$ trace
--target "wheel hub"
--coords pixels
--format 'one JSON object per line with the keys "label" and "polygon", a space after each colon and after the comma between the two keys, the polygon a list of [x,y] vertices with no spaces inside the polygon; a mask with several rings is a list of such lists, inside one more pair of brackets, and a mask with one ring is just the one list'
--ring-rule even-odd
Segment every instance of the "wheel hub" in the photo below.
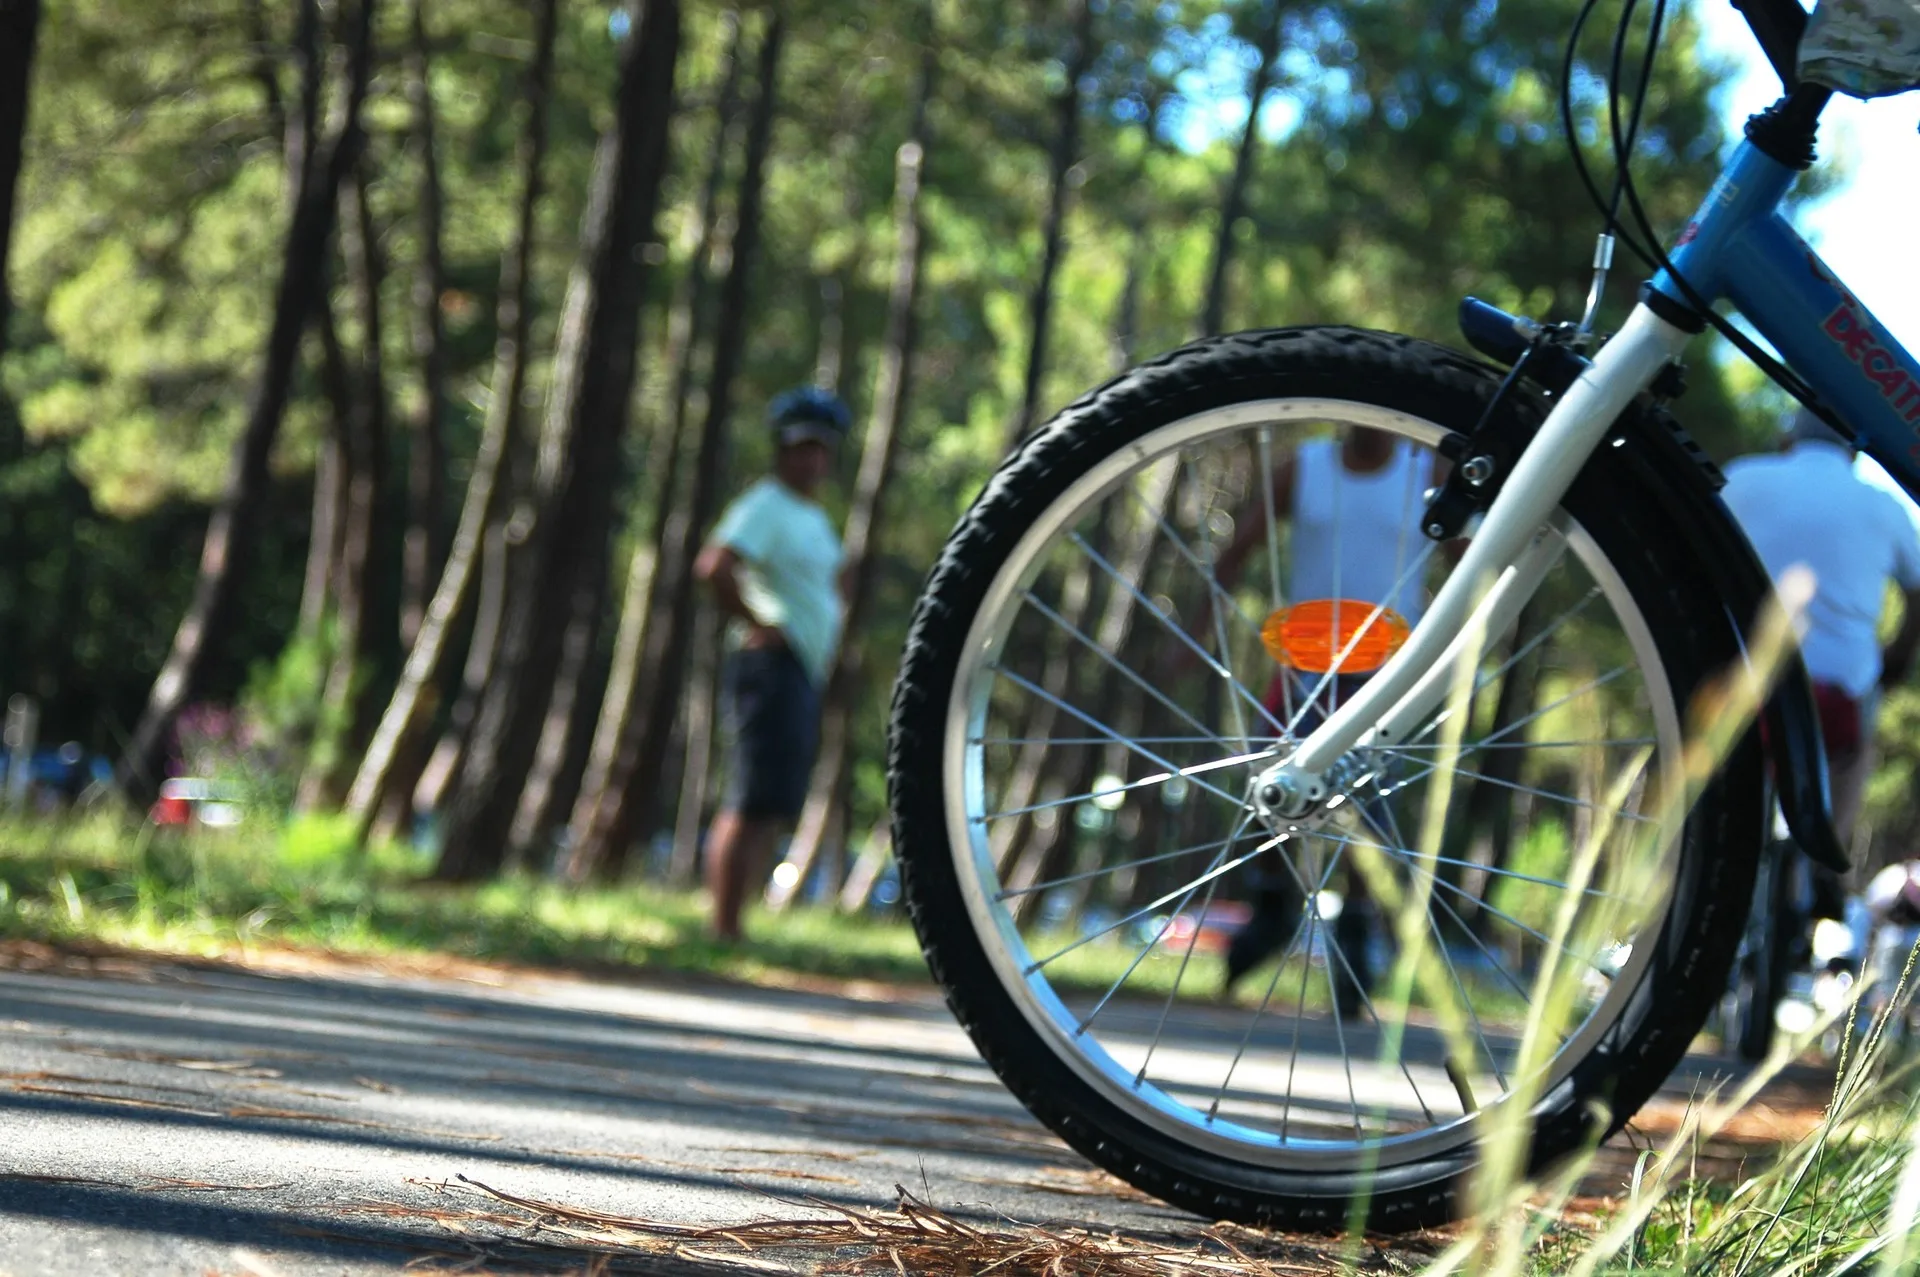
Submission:
{"label": "wheel hub", "polygon": [[1359,789],[1375,781],[1379,770],[1370,750],[1355,750],[1337,760],[1332,767],[1317,775],[1300,770],[1286,757],[1252,778],[1248,789],[1247,806],[1272,833],[1281,834],[1322,827],[1343,802],[1359,796]]}

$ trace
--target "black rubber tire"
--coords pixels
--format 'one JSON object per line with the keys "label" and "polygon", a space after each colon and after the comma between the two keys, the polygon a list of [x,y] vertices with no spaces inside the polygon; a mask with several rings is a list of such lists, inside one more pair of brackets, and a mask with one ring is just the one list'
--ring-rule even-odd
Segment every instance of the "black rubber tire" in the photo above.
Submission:
{"label": "black rubber tire", "polygon": [[1791,842],[1776,841],[1767,845],[1757,872],[1752,911],[1746,931],[1746,947],[1733,989],[1732,1045],[1739,1058],[1753,1063],[1765,1059],[1772,1048],[1776,1032],[1774,1012],[1785,990],[1792,963],[1792,924],[1795,908],[1792,875],[1797,849]]}
{"label": "black rubber tire", "polygon": [[[1158,427],[1204,411],[1246,401],[1306,397],[1361,401],[1404,411],[1458,432],[1472,428],[1499,385],[1501,372],[1430,342],[1342,327],[1256,331],[1200,342],[1136,369],[1069,406],[1002,465],[948,541],[916,607],[893,699],[888,756],[893,838],[908,907],[931,970],[987,1063],[1034,1115],[1085,1156],[1148,1193],[1202,1216],[1291,1229],[1336,1230],[1348,1226],[1355,1200],[1365,1198],[1368,1227],[1395,1231],[1435,1225],[1460,1215],[1473,1146],[1370,1174],[1281,1171],[1196,1148],[1138,1121],[1081,1080],[1025,1018],[994,972],[962,896],[947,830],[941,764],[947,709],[967,633],[989,585],[1024,531],[1091,465]],[[1613,1027],[1540,1102],[1530,1165],[1537,1171],[1596,1139],[1593,1105],[1610,1114],[1606,1133],[1619,1128],[1666,1078],[1717,1004],[1739,944],[1751,891],[1763,811],[1758,733],[1750,731],[1695,806],[1682,837],[1674,894],[1653,958]],[[1700,682],[1738,658],[1732,625],[1705,577],[1672,547],[1687,543],[1666,526],[1613,448],[1601,448],[1564,504],[1609,557],[1647,620],[1682,712]],[[1544,406],[1522,397],[1514,409],[1538,419]]]}

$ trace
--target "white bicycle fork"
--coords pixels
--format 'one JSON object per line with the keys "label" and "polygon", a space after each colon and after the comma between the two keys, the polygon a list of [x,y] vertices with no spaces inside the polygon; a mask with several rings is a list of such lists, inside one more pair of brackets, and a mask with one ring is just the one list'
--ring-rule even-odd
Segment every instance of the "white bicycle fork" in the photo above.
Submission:
{"label": "white bicycle fork", "polygon": [[1260,806],[1283,818],[1304,815],[1333,794],[1328,774],[1356,748],[1398,742],[1425,723],[1445,698],[1452,672],[1466,661],[1476,666],[1490,645],[1508,629],[1559,556],[1565,540],[1551,516],[1580,471],[1625,408],[1685,346],[1692,336],[1641,305],[1554,407],[1512,471],[1457,566],[1401,649],[1345,703],[1304,739],[1294,754],[1257,775],[1253,788]]}

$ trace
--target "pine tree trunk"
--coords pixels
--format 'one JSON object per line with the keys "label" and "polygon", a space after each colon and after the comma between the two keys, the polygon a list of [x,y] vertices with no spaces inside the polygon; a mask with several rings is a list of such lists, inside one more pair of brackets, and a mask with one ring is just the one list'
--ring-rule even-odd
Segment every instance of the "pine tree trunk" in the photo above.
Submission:
{"label": "pine tree trunk", "polygon": [[816,355],[814,382],[820,388],[838,393],[843,374],[845,334],[844,330],[845,286],[839,275],[825,275],[819,281],[821,315]]}
{"label": "pine tree trunk", "polygon": [[884,515],[884,502],[893,474],[910,386],[911,365],[917,336],[916,303],[925,245],[919,205],[929,135],[928,116],[937,63],[930,40],[921,65],[910,135],[897,151],[895,197],[896,267],[890,293],[886,334],[860,465],[844,535],[845,577],[848,583],[843,643],[823,700],[819,746],[806,800],[787,858],[800,875],[786,887],[770,886],[766,900],[773,909],[785,908],[809,876],[835,818],[849,763],[850,717],[863,682],[864,636],[878,562],[874,549]]}
{"label": "pine tree trunk", "polygon": [[1009,427],[1003,452],[1009,452],[1033,427],[1039,415],[1046,367],[1050,320],[1057,270],[1063,254],[1068,192],[1077,177],[1081,126],[1081,82],[1090,72],[1097,49],[1093,37],[1093,0],[1071,0],[1072,47],[1066,63],[1065,83],[1054,101],[1055,134],[1050,166],[1049,201],[1043,225],[1042,259],[1029,302],[1029,346],[1021,403]]}
{"label": "pine tree trunk", "polygon": [[[249,402],[245,427],[235,445],[225,488],[206,530],[194,593],[128,745],[116,768],[115,785],[134,802],[145,803],[157,789],[169,738],[178,713],[199,691],[232,623],[239,598],[245,557],[268,497],[268,461],[284,415],[303,332],[322,293],[326,248],[332,231],[337,191],[358,158],[362,136],[360,116],[372,55],[372,23],[375,0],[361,0],[354,18],[346,72],[347,84],[337,124],[316,144],[303,126],[299,149],[288,156],[299,175],[282,252],[280,275],[260,373]],[[300,21],[304,119],[315,119],[322,64],[314,51],[318,17],[313,0],[303,0]]]}
{"label": "pine tree trunk", "polygon": [[[476,624],[469,657],[483,657],[471,688],[485,685],[504,592],[505,553],[503,472],[517,448],[521,401],[526,379],[532,258],[547,127],[558,0],[540,0],[535,19],[535,54],[524,89],[528,108],[519,145],[520,193],[512,239],[502,254],[491,398],[450,553],[393,694],[349,790],[346,806],[363,838],[392,795],[411,801],[428,761],[425,748],[445,669],[454,656],[455,637],[478,592],[484,603],[496,603],[488,622]],[[499,586],[490,598],[483,585],[489,571]],[[468,723],[458,726],[456,751],[463,746]],[[456,758],[446,758],[440,775],[451,776]]]}
{"label": "pine tree trunk", "polygon": [[[308,548],[298,622],[298,634],[312,640],[320,635],[331,597],[333,575],[339,559],[338,541],[346,475],[340,440],[344,419],[336,407],[346,399],[337,342],[328,326],[323,335],[321,377],[330,381],[338,376],[340,384],[332,389],[337,412],[316,449]],[[251,0],[247,8],[248,34],[252,50],[250,72],[260,87],[268,135],[279,143],[284,165],[298,143],[290,137],[288,121],[262,0]],[[297,174],[289,167],[287,171],[289,199],[295,193]]]}
{"label": "pine tree trunk", "polygon": [[[777,97],[777,73],[785,32],[784,13],[776,9],[769,17],[758,60],[759,92],[748,128],[731,261],[719,301],[707,405],[688,498],[667,523],[656,568],[659,605],[651,610],[636,686],[643,690],[637,711],[629,716],[600,793],[583,790],[574,812],[568,876],[576,882],[595,874],[618,875],[634,836],[653,818],[668,743],[681,694],[694,606],[692,563],[717,507],[735,375],[742,357],[747,319],[747,289],[759,241],[764,173]],[[603,705],[602,724],[607,721],[611,707]]]}
{"label": "pine tree trunk", "polygon": [[664,360],[669,385],[648,449],[648,487],[655,518],[648,538],[638,544],[629,563],[609,673],[569,821],[575,836],[607,793],[609,780],[637,708],[642,662],[655,616],[658,565],[679,493],[688,434],[686,427],[697,355],[709,312],[709,276],[724,234],[718,209],[727,166],[729,136],[738,104],[742,26],[736,14],[727,13],[728,38],[718,94],[711,157],[696,211],[691,259],[673,297]]}
{"label": "pine tree trunk", "polygon": [[299,633],[310,637],[320,632],[330,600],[333,575],[339,556],[339,532],[345,496],[346,469],[338,438],[330,431],[319,443],[315,462],[309,544],[299,615]]}
{"label": "pine tree trunk", "polygon": [[844,914],[864,911],[891,855],[891,834],[887,822],[883,817],[870,828],[860,853],[849,869],[836,901],[837,909]]}
{"label": "pine tree trunk", "polygon": [[[1099,532],[1115,541],[1113,553],[1105,555],[1117,570],[1119,581],[1145,584],[1158,537],[1159,519],[1173,499],[1176,468],[1166,465],[1155,472],[1147,490],[1130,501],[1124,491],[1111,498]],[[1063,775],[1094,754],[1088,747],[1049,751],[1043,743],[1051,736],[1058,713],[1053,705],[1034,697],[1037,703],[1019,732],[1030,744],[1020,747],[1001,810],[1016,810],[1050,795],[1086,791],[1066,788],[1070,779]],[[996,822],[1008,827],[993,848],[1002,879],[1009,889],[1030,887],[1040,881],[1055,836],[1037,828],[1032,815]],[[1124,650],[1133,632],[1137,602],[1133,592],[1107,580],[1091,634],[1094,647],[1124,661]],[[1057,677],[1060,686],[1051,693],[1085,705],[1105,707],[1118,703],[1123,686],[1116,668],[1082,651],[1071,662],[1082,681],[1077,693],[1068,685],[1069,673],[1049,670],[1041,682]],[[1075,606],[1091,610],[1097,592],[1090,579],[1084,586],[1071,580],[1063,590],[1063,609]],[[1015,916],[1023,917],[1039,900],[1038,893],[1018,897]],[[1056,824],[1072,813],[1059,811]]]}
{"label": "pine tree trunk", "polygon": [[[677,283],[671,304],[666,346],[661,363],[664,403],[649,448],[649,467],[658,471],[663,437],[669,448],[677,447],[683,435],[696,372],[696,358],[711,317],[711,272],[723,235],[718,205],[725,181],[730,142],[739,107],[740,56],[743,25],[738,14],[728,11],[721,16],[728,34],[716,104],[710,163],[704,176],[692,228],[690,264]],[[655,542],[674,494],[670,489],[656,495]]]}
{"label": "pine tree trunk", "polygon": [[[410,794],[410,809],[415,817],[440,812],[464,761],[466,746],[498,651],[501,625],[504,616],[509,561],[519,544],[509,544],[509,525],[496,523],[485,527],[479,559],[474,629],[461,678],[461,688],[448,715],[448,722]],[[391,791],[385,810],[391,814],[390,827],[398,828],[402,814],[393,806],[406,791],[396,784]]]}
{"label": "pine tree trunk", "polygon": [[669,881],[675,885],[690,885],[697,877],[712,772],[713,746],[716,735],[718,666],[720,662],[718,620],[714,609],[701,609],[696,620],[693,641],[693,667],[681,716],[684,743],[682,776],[668,869]]}
{"label": "pine tree trunk", "polygon": [[1253,176],[1258,149],[1258,124],[1261,107],[1278,53],[1282,26],[1282,7],[1277,0],[1265,0],[1266,19],[1255,42],[1259,61],[1250,83],[1249,113],[1239,141],[1235,164],[1222,200],[1220,220],[1216,233],[1208,286],[1200,324],[1200,336],[1212,336],[1223,330],[1227,300],[1227,276],[1233,250],[1235,225],[1244,211],[1246,189]]}
{"label": "pine tree trunk", "polygon": [[542,864],[556,825],[569,810],[580,787],[595,710],[604,694],[605,675],[594,676],[608,591],[607,582],[613,530],[612,483],[605,486],[607,506],[601,535],[570,567],[574,575],[574,585],[554,683],[540,727],[540,736],[509,835],[509,850]]}
{"label": "pine tree trunk", "polygon": [[29,87],[40,12],[40,0],[0,0],[0,355],[4,355],[11,306],[7,271],[17,181],[23,160],[28,120]]}
{"label": "pine tree trunk", "polygon": [[441,238],[443,203],[436,145],[436,121],[430,81],[429,50],[422,0],[412,0],[406,84],[412,107],[413,144],[421,167],[417,209],[420,257],[412,284],[413,322],[412,345],[420,369],[422,405],[413,429],[408,466],[409,523],[404,538],[400,641],[409,650],[417,636],[447,552],[442,510],[445,498],[446,448],[444,432],[446,357],[441,301],[446,285]]}
{"label": "pine tree trunk", "polygon": [[333,806],[342,795],[351,760],[357,757],[369,729],[372,707],[368,684],[381,646],[378,619],[380,557],[386,543],[387,431],[380,294],[384,271],[367,202],[364,170],[357,170],[340,192],[340,241],[349,285],[356,300],[363,343],[358,367],[352,379],[344,452],[346,462],[333,610],[335,630],[329,671],[322,697],[322,728],[301,783],[297,806],[304,811]]}
{"label": "pine tree trunk", "polygon": [[507,606],[496,667],[483,697],[465,762],[448,803],[437,879],[468,882],[492,876],[503,864],[511,821],[537,744],[536,728],[551,692],[563,635],[551,622],[564,613],[575,581],[565,565],[580,561],[582,548],[605,536],[612,481],[634,381],[641,304],[649,270],[641,250],[653,237],[654,218],[667,162],[667,139],[680,34],[678,0],[648,0],[628,7],[633,19],[623,43],[616,118],[598,145],[579,258],[568,287],[534,487],[535,517],[528,544],[511,564]]}
{"label": "pine tree trunk", "polygon": [[[624,603],[614,638],[611,669],[597,667],[609,584],[610,543],[600,547],[599,562],[583,566],[563,643],[563,656],[528,779],[513,824],[509,845],[518,853],[536,852],[550,845],[559,823],[602,778],[592,745],[600,733],[600,715],[592,711],[607,704],[608,693],[630,682],[619,654],[636,649]],[[716,108],[715,146],[695,217],[695,249],[690,267],[675,284],[660,367],[667,371],[667,407],[654,417],[641,470],[656,516],[651,537],[656,551],[667,510],[676,497],[685,420],[699,338],[704,330],[707,274],[715,241],[715,212],[724,176],[727,138],[737,107],[741,20],[729,10],[720,16],[727,35]],[[651,590],[650,576],[641,582],[642,598]],[[616,699],[630,702],[630,692],[618,690]]]}

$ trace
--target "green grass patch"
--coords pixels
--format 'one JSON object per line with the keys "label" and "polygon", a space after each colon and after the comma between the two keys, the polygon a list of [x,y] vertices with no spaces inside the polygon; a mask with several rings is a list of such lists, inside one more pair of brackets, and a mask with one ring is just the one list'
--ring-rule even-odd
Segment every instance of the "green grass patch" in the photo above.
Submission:
{"label": "green grass patch", "polygon": [[750,916],[748,943],[727,946],[706,938],[703,896],[640,884],[576,889],[525,875],[512,875],[474,888],[422,882],[428,864],[410,849],[388,846],[359,853],[338,821],[302,820],[280,827],[190,833],[129,825],[105,814],[64,822],[0,822],[0,938],[106,945],[195,956],[218,956],[255,946],[285,946],[361,956],[425,954],[583,969],[625,968],[704,973],[751,980],[784,973],[916,982],[928,979],[915,938],[904,920],[839,915],[809,907]]}

